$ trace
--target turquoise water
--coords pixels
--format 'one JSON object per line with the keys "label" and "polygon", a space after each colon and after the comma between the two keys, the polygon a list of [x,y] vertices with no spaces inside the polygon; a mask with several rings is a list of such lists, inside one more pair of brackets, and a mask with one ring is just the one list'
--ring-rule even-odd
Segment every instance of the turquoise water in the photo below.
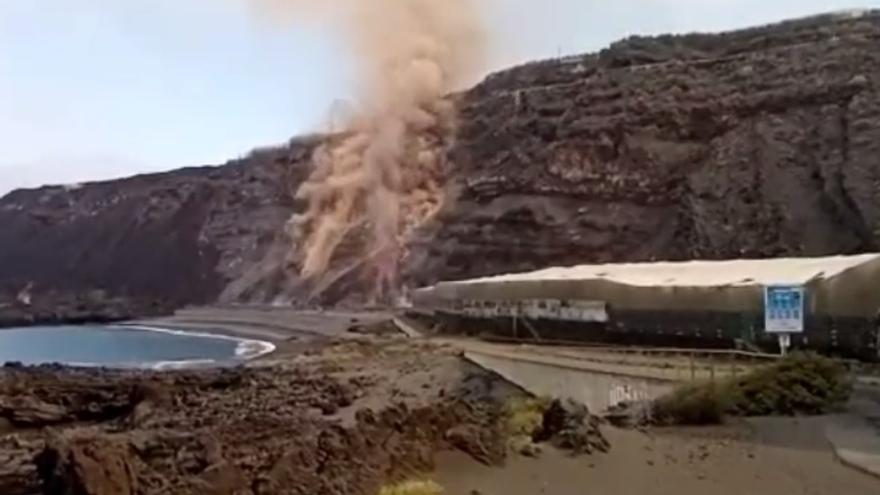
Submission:
{"label": "turquoise water", "polygon": [[233,364],[270,352],[275,348],[270,343],[206,334],[189,333],[170,330],[112,326],[59,326],[18,328],[0,330],[0,362],[19,362],[29,365],[57,363],[85,366],[96,366],[161,369]]}

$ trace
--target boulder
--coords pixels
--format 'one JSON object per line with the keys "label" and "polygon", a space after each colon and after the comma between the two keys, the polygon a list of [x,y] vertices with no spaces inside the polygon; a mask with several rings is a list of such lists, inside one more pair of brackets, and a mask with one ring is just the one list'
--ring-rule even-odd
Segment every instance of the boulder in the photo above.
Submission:
{"label": "boulder", "polygon": [[76,439],[55,438],[49,441],[44,449],[35,459],[44,495],[135,495],[137,491],[137,475],[128,446],[125,442],[115,441],[101,436]]}
{"label": "boulder", "polygon": [[572,400],[555,400],[545,412],[541,426],[532,439],[537,442],[549,442],[558,447],[569,451],[575,454],[589,454],[595,452],[608,452],[610,445],[603,435],[599,427],[599,419],[591,415],[586,406]]}

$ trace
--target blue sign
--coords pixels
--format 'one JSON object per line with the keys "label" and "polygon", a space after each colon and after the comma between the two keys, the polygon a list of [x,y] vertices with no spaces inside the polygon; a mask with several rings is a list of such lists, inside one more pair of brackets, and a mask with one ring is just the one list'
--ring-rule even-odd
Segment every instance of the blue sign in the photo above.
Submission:
{"label": "blue sign", "polygon": [[765,287],[765,331],[769,333],[800,333],[804,331],[804,296],[805,292],[803,286],[787,286],[779,285]]}

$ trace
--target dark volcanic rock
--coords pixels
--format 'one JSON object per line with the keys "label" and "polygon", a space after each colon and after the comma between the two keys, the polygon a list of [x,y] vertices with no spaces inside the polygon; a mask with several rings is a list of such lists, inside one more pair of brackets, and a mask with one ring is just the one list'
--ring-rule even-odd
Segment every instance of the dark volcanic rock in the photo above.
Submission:
{"label": "dark volcanic rock", "polygon": [[[754,257],[850,253],[880,249],[880,54],[880,12],[829,15],[727,33],[629,38],[595,54],[534,63],[495,74],[468,92],[456,96],[462,115],[450,154],[452,165],[444,210],[411,241],[403,272],[410,285],[566,264],[665,259]],[[308,295],[284,265],[291,244],[283,229],[295,206],[290,195],[305,175],[314,140],[262,152],[222,167],[183,170],[73,188],[56,187],[14,192],[0,201],[0,323],[23,318],[56,321],[72,315],[93,317],[164,311],[184,304],[223,301],[303,300]],[[326,284],[330,303],[357,293],[358,269],[349,258]],[[20,290],[33,282],[33,304],[24,308],[13,301]]]}
{"label": "dark volcanic rock", "polygon": [[[316,363],[315,368],[285,367],[157,373],[66,369],[0,369],[0,404],[20,404],[28,415],[36,402],[64,408],[67,413],[46,418],[52,428],[34,428],[45,423],[10,423],[0,434],[0,492],[4,495],[32,495],[39,490],[48,495],[137,495],[278,494],[373,495],[384,483],[431,471],[435,452],[455,447],[484,462],[503,462],[506,444],[499,421],[503,398],[493,399],[491,393],[476,400],[454,393],[440,399],[386,402],[368,379],[340,382],[340,378],[326,374],[326,363]],[[103,405],[125,397],[138,404],[135,408],[115,409],[116,414],[99,413]],[[315,406],[333,403],[342,415],[331,417],[321,414]],[[351,396],[369,396],[369,408],[351,402]],[[501,380],[486,376],[499,393],[509,388]],[[410,368],[397,362],[393,373],[407,373]],[[18,414],[0,409],[0,419]],[[411,364],[412,349],[400,351]],[[363,360],[365,355],[351,359],[351,364]]]}
{"label": "dark volcanic rock", "polygon": [[450,199],[434,224],[416,242],[408,265],[410,277],[419,283],[579,263],[667,259],[761,257],[781,255],[822,255],[877,250],[880,244],[880,96],[877,92],[880,81],[880,12],[826,16],[724,34],[635,38],[618,43],[599,54],[531,64],[495,75],[461,97],[462,120],[452,161],[458,165]]}
{"label": "dark volcanic rock", "polygon": [[[250,287],[243,274],[260,263],[292,212],[291,186],[306,169],[295,165],[309,157],[312,145],[303,140],[282,149],[258,151],[246,158],[220,167],[193,168],[106,182],[15,191],[0,199],[0,321],[0,326],[39,322],[96,321],[123,319],[136,315],[167,312],[184,304],[213,302],[227,289],[237,296],[246,295]],[[282,269],[283,256],[277,256],[276,272]]]}
{"label": "dark volcanic rock", "polygon": [[37,470],[43,481],[43,494],[49,495],[137,495],[137,474],[132,464],[127,445],[99,437],[89,437],[75,440],[55,439],[49,442],[44,450],[36,458]]}
{"label": "dark volcanic rock", "polygon": [[541,427],[535,434],[533,440],[537,442],[543,442],[550,441],[558,447],[569,451],[574,454],[589,454],[595,452],[608,452],[610,445],[599,428],[599,419],[591,415],[585,406],[572,400],[554,400],[550,406],[544,413]]}
{"label": "dark volcanic rock", "polygon": [[19,396],[8,399],[0,396],[0,419],[4,419],[12,425],[41,426],[61,423],[71,419],[67,409],[60,405],[46,403],[32,396]]}

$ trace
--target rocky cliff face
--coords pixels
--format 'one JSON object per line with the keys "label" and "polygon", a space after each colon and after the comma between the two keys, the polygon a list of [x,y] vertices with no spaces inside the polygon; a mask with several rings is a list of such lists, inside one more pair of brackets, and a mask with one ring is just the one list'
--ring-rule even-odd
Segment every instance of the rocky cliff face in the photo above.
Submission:
{"label": "rocky cliff face", "polygon": [[534,269],[551,264],[663,259],[762,257],[782,255],[818,255],[876,250],[880,244],[880,69],[880,14],[874,12],[820,17],[725,34],[635,38],[619,42],[599,54],[531,64],[492,76],[462,98],[463,119],[453,161],[459,165],[454,180],[454,199],[420,241],[409,272],[419,281]]}
{"label": "rocky cliff face", "polygon": [[303,140],[283,149],[260,151],[243,160],[233,161],[221,167],[193,168],[99,183],[15,191],[0,200],[0,316],[0,323],[14,324],[36,321],[90,320],[168,311],[183,304],[211,302],[254,267],[281,233],[293,207],[289,184],[299,182],[307,169],[288,165],[305,161],[313,145]]}
{"label": "rocky cliff face", "polygon": [[[459,98],[461,124],[452,149],[447,203],[440,214],[417,234],[404,261],[404,273],[410,285],[553,265],[630,260],[751,257],[845,253],[880,250],[880,11],[816,17],[724,34],[631,38],[598,53],[530,64],[493,75]],[[13,297],[31,282],[38,301],[74,300],[77,308],[120,298],[144,309],[214,301],[296,299],[305,294],[296,277],[283,269],[290,242],[282,231],[295,207],[290,194],[305,175],[314,141],[304,140],[216,168],[189,169],[73,188],[46,188],[12,193],[0,201],[0,293],[6,292],[6,313],[23,306]],[[357,277],[352,273],[341,276],[332,300],[357,291]]]}

